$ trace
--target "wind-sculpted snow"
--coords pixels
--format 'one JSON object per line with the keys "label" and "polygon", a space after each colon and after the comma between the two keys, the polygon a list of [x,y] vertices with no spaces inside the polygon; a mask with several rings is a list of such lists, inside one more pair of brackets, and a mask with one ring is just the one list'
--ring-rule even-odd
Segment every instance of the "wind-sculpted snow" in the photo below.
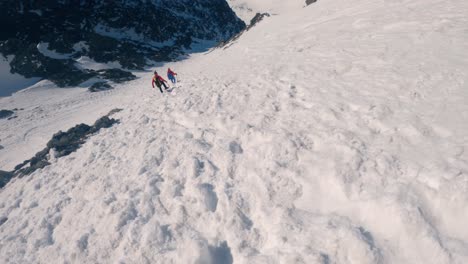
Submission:
{"label": "wind-sculpted snow", "polygon": [[[295,12],[273,15],[248,31],[230,49],[219,49],[155,69],[162,73],[170,66],[182,81],[163,94],[150,87],[151,72],[138,73],[139,80],[115,85],[115,89],[98,93],[81,93],[77,91],[49,90],[50,101],[34,113],[34,104],[19,113],[14,122],[0,121],[0,131],[8,136],[1,140],[0,161],[9,165],[7,152],[24,147],[22,137],[33,147],[41,140],[32,140],[34,135],[43,135],[49,127],[63,125],[68,119],[91,118],[97,110],[108,111],[117,105],[126,109],[114,115],[121,123],[93,136],[75,152],[26,177],[13,179],[0,193],[0,255],[6,263],[287,263],[468,263],[468,133],[468,100],[466,90],[468,79],[467,43],[468,3],[464,1],[413,0],[409,1],[330,0],[318,2]],[[45,96],[47,90],[30,90],[0,102],[2,110],[23,107],[31,96]],[[42,126],[31,124],[31,117],[41,118]],[[54,106],[67,114],[52,112]],[[62,93],[61,101],[56,98],[56,93]]]}

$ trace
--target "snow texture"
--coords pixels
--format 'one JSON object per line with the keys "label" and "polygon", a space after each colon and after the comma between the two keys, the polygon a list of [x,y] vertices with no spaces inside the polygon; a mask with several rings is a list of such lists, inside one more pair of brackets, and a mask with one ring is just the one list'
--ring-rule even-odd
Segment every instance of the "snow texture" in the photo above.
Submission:
{"label": "snow texture", "polygon": [[247,32],[227,49],[221,48],[155,69],[162,73],[169,67],[177,72],[180,82],[163,94],[150,86],[152,72],[138,72],[139,79],[100,93],[90,93],[81,88],[57,89],[47,81],[0,101],[0,109],[24,108],[13,121],[0,120],[1,149],[0,168],[7,171],[42,148],[52,134],[83,122],[88,124],[117,106],[125,109],[114,116],[121,122],[93,136],[77,151],[26,177],[13,179],[0,192],[0,258],[7,263],[390,263],[468,263],[468,56],[468,5],[467,1],[413,0],[384,1],[366,0],[322,0],[305,8],[293,6],[268,18]]}

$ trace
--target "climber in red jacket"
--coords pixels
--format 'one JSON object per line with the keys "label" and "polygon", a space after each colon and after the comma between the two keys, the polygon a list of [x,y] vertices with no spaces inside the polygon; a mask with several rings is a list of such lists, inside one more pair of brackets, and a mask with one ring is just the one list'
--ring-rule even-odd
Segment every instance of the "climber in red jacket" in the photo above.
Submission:
{"label": "climber in red jacket", "polygon": [[163,93],[161,86],[164,86],[166,91],[168,88],[168,86],[164,83],[167,83],[168,82],[164,79],[155,71],[154,74],[152,81],[152,85],[153,89],[155,85],[160,89],[161,93]]}
{"label": "climber in red jacket", "polygon": [[178,74],[176,73],[169,68],[168,67],[167,74],[168,78],[174,85],[176,82],[176,78],[174,77]]}

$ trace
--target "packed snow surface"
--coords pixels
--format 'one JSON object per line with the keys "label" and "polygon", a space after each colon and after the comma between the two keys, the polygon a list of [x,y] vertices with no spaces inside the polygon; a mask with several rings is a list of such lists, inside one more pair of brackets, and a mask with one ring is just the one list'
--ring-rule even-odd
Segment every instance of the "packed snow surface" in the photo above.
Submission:
{"label": "packed snow surface", "polygon": [[[113,116],[121,122],[93,136],[76,152],[29,176],[15,179],[0,191],[0,257],[6,263],[375,263],[468,263],[468,56],[468,2],[460,0],[429,0],[369,1],[322,0],[313,5],[267,18],[226,49],[220,49],[156,69],[161,73],[169,66],[179,74],[180,82],[164,94],[150,87],[151,73],[140,73],[140,79],[119,86],[105,94],[88,95],[84,89],[57,90],[52,87],[31,89],[0,101],[0,108],[25,107],[15,120],[0,120],[3,148],[0,152],[1,165],[19,163],[42,148],[55,129],[66,129],[79,122],[90,123],[116,106],[125,109]],[[55,95],[47,102],[39,102],[49,93]],[[29,140],[31,151],[25,149],[24,140]]]}

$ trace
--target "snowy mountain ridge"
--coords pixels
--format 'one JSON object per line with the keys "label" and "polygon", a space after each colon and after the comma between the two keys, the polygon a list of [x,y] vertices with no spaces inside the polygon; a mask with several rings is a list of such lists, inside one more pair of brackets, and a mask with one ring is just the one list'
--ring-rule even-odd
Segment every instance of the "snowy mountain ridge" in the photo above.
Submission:
{"label": "snowy mountain ridge", "polygon": [[18,163],[42,149],[52,134],[82,122],[90,124],[116,107],[125,109],[112,116],[121,122],[92,136],[80,149],[68,156],[51,160],[51,165],[22,178],[15,178],[0,190],[0,256],[8,263],[52,262],[91,263],[383,263],[468,263],[468,257],[468,121],[468,60],[465,54],[468,47],[468,2],[459,0],[445,1],[431,0],[372,1],[323,0],[307,7],[292,8],[271,16],[246,32],[227,49],[217,49],[153,68],[163,74],[168,66],[178,72],[179,82],[163,94],[150,87],[152,72],[136,72],[138,80],[116,85],[114,90],[92,95],[80,88],[60,89],[46,81],[0,101],[1,108],[18,109],[15,120],[0,119],[0,167],[5,168]]}

